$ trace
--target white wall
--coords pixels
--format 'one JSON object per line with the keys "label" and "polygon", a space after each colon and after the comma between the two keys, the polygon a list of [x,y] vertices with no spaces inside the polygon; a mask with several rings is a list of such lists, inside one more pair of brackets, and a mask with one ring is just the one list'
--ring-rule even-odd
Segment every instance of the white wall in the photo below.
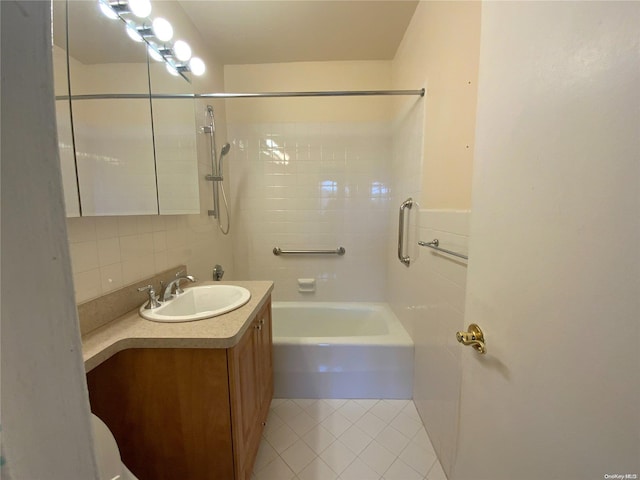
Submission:
{"label": "white wall", "polygon": [[640,96],[640,4],[636,2],[488,2],[483,5],[476,152],[470,254],[465,323],[477,322],[485,331],[488,351],[483,357],[468,349],[464,351],[459,450],[454,480],[561,478],[571,480],[614,478],[606,474],[640,474],[640,388],[638,344],[640,332]]}
{"label": "white wall", "polygon": [[[238,232],[234,249],[237,274],[242,278],[275,280],[274,301],[384,301],[386,296],[386,264],[384,260],[389,223],[391,132],[389,119],[390,101],[385,97],[329,98],[311,98],[228,100],[227,109],[232,149],[227,163],[232,184],[233,219]],[[303,62],[284,64],[225,66],[225,83],[229,91],[287,91],[388,89],[390,84],[390,62],[364,61],[360,62]],[[345,256],[274,256],[271,251],[277,246],[286,249],[334,249],[342,245],[346,250]],[[298,293],[297,278],[314,278],[317,286],[315,293]]]}
{"label": "white wall", "polygon": [[[396,102],[393,136],[392,203],[389,237],[386,256],[388,265],[388,301],[412,337],[415,345],[414,378],[414,401],[445,472],[451,472],[457,447],[458,409],[461,373],[460,348],[455,342],[455,332],[463,328],[467,266],[464,261],[417,246],[417,239],[428,241],[438,238],[443,248],[464,253],[468,249],[469,234],[470,182],[472,169],[480,27],[480,2],[425,2],[419,4],[393,61],[392,67],[393,89],[427,87],[425,99],[403,99]],[[412,209],[409,218],[409,254],[414,261],[408,269],[397,260],[398,205],[410,195],[421,204]]]}
{"label": "white wall", "polygon": [[52,71],[50,36],[50,5],[46,2],[19,2],[5,1],[1,3],[2,33],[2,337],[2,477],[20,479],[97,479],[90,424],[88,395],[85,381],[77,316],[72,290],[72,280],[66,236],[64,204],[56,137],[53,92]]}

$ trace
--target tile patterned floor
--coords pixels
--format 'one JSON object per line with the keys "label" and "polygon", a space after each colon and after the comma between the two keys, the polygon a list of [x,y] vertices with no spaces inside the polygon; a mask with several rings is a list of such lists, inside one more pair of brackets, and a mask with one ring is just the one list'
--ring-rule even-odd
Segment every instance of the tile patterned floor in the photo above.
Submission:
{"label": "tile patterned floor", "polygon": [[447,480],[412,401],[401,400],[273,399],[252,476],[253,480]]}

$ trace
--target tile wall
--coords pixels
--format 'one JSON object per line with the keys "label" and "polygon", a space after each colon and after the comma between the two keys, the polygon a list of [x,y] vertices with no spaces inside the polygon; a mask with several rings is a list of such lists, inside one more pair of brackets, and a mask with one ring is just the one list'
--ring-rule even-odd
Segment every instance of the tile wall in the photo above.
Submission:
{"label": "tile wall", "polygon": [[[236,275],[240,278],[275,280],[274,301],[384,301],[386,297],[386,268],[385,255],[390,217],[389,159],[391,154],[391,139],[389,123],[376,123],[309,123],[233,124],[228,126],[232,143],[229,167],[233,192],[233,216],[237,230],[234,247]],[[286,249],[333,249],[342,245],[347,250],[344,256],[275,257],[271,252],[277,246]],[[298,293],[297,278],[315,278],[317,287],[315,293]]]}
{"label": "tile wall", "polygon": [[[462,369],[460,356],[463,351],[455,338],[455,332],[464,329],[464,316],[467,268],[465,261],[420,246],[417,256],[413,256],[411,265],[408,269],[394,259],[389,266],[390,292],[390,306],[410,332],[415,345],[414,372],[414,401],[424,423],[432,443],[445,472],[450,472],[456,453],[458,423],[458,407]],[[438,237],[441,247],[466,254],[468,250],[470,212],[466,211],[451,211],[421,210],[417,216],[419,225],[417,237],[428,242]]]}
{"label": "tile wall", "polygon": [[418,240],[430,241],[437,237],[444,248],[465,253],[468,249],[470,211],[425,209],[416,204],[407,215],[407,232],[406,253],[412,258],[409,269],[399,262],[396,255],[398,235],[397,207],[408,197],[416,199],[424,198],[421,183],[424,153],[423,132],[426,127],[425,102],[419,101],[405,109],[394,125],[392,178],[393,190],[390,233],[387,252],[388,266],[388,302],[413,339],[415,346],[414,369],[414,402],[445,472],[449,473],[453,464],[457,440],[458,405],[461,379],[460,348],[455,339],[455,332],[463,329],[466,276],[466,262],[417,245]]}
{"label": "tile wall", "polygon": [[[187,264],[190,272],[202,280],[210,280],[216,252],[211,237],[215,232],[213,223],[205,217],[194,215],[173,216],[135,216],[67,218],[68,233],[77,304],[97,297],[176,265]],[[211,266],[205,262],[194,262],[194,259],[211,259]]]}

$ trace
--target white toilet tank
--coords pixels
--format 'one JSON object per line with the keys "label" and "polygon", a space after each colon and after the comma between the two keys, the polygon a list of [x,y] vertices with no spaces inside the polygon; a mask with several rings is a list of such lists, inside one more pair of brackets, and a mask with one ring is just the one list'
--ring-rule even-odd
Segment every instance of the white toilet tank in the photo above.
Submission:
{"label": "white toilet tank", "polygon": [[96,458],[100,480],[138,480],[127,468],[122,462],[117,444],[113,435],[104,422],[92,413],[92,426],[94,437]]}

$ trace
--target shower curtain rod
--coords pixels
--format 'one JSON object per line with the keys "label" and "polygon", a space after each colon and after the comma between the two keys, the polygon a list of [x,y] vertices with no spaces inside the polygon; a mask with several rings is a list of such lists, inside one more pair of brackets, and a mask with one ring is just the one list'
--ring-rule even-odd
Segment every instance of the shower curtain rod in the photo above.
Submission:
{"label": "shower curtain rod", "polygon": [[313,91],[291,92],[273,92],[251,93],[213,93],[191,94],[107,94],[69,95],[56,96],[56,100],[69,100],[120,99],[175,99],[206,98],[221,99],[244,98],[271,98],[294,97],[324,97],[357,96],[379,96],[402,95],[411,96],[411,95],[423,97],[425,93],[425,88],[417,90],[378,90],[344,91]]}

